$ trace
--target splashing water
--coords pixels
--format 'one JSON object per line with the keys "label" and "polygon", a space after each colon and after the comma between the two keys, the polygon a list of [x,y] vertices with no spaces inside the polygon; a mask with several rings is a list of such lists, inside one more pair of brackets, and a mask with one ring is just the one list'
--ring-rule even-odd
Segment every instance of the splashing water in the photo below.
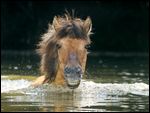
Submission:
{"label": "splashing water", "polygon": [[15,90],[26,88],[30,86],[30,82],[26,80],[22,79],[20,80],[2,80],[1,83],[1,93],[4,93],[9,92]]}
{"label": "splashing water", "polygon": [[91,81],[85,81],[81,84],[80,88],[86,90],[88,89],[89,92],[94,91],[97,93],[99,92],[99,93],[107,95],[123,95],[129,93],[140,95],[147,95],[148,97],[149,93],[149,85],[148,85],[144,83],[135,83],[131,84],[125,83],[120,84],[118,83],[95,83]]}
{"label": "splashing water", "polygon": [[[124,83],[121,84],[117,83],[96,83],[92,81],[90,81],[82,80],[81,83],[77,89],[75,89],[75,92],[83,92],[89,95],[90,93],[92,94],[109,95],[123,95],[129,93],[138,95],[142,95],[149,96],[149,85],[144,83],[134,83],[130,84]],[[34,90],[34,93],[39,92],[47,91],[54,92],[65,92],[72,91],[72,90],[66,87],[58,87],[51,85],[47,85],[49,84],[42,85],[36,88],[32,88],[31,85],[30,87],[31,81],[23,79],[17,80],[2,79],[1,82],[1,93],[8,93],[8,92],[22,89],[26,89],[26,93],[32,93],[32,95]],[[6,78],[4,77],[2,76],[2,78]]]}
{"label": "splashing water", "polygon": [[2,56],[1,71],[2,71],[1,80],[1,111],[6,112],[16,112],[20,111],[20,112],[24,111],[28,112],[33,111],[44,111],[53,112],[57,111],[62,112],[68,112],[73,111],[80,112],[84,111],[91,112],[100,112],[104,111],[111,112],[121,111],[126,112],[138,112],[149,111],[149,68],[148,70],[149,65],[148,60],[149,62],[149,57],[123,57],[97,56],[88,56],[87,69],[88,80],[82,80],[78,88],[72,91],[72,90],[66,87],[54,86],[50,84],[45,84],[38,87],[34,88],[30,86],[31,80],[35,80],[37,76],[28,76],[31,75],[38,75],[38,64],[39,60],[37,56],[26,54],[21,55],[19,50],[19,55],[13,54],[7,54]]}
{"label": "splashing water", "polygon": [[[65,111],[73,111],[73,109],[76,111],[80,111],[84,110],[91,111],[99,111],[104,110],[108,111],[110,110],[102,109],[95,109],[94,106],[99,106],[99,107],[103,106],[107,107],[112,106],[129,107],[129,105],[123,104],[120,103],[129,101],[129,98],[125,96],[129,94],[140,96],[149,96],[149,85],[144,83],[134,83],[130,84],[126,83],[96,83],[92,81],[82,80],[81,83],[77,89],[73,90],[72,90],[67,87],[59,86],[55,86],[51,84],[45,84],[35,88],[34,89],[31,85],[30,87],[31,81],[27,79],[11,80],[7,76],[3,77],[2,75],[1,84],[1,91],[2,95],[4,93],[8,99],[6,102],[7,102],[11,101],[10,102],[11,106],[19,108],[18,106],[23,106],[28,109],[27,107],[30,106],[32,107],[32,105],[37,107],[38,108],[39,106],[45,108],[44,106],[54,107],[59,108],[62,106],[63,108],[67,108],[69,109]],[[13,102],[17,102],[19,104],[11,104]],[[5,103],[5,100],[2,101],[4,101],[3,105]],[[7,96],[6,94],[11,95]],[[11,96],[13,94],[15,96]],[[19,95],[22,94],[24,95]],[[28,103],[30,104],[25,104]]]}

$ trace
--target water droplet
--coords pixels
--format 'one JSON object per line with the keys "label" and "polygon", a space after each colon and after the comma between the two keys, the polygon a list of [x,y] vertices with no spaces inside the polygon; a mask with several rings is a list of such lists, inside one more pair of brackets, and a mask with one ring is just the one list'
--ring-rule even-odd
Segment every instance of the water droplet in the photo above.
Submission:
{"label": "water droplet", "polygon": [[16,66],[13,68],[16,70],[18,70],[18,67]]}
{"label": "water droplet", "polygon": [[117,74],[121,75],[131,75],[131,73],[127,72],[122,72]]}
{"label": "water droplet", "polygon": [[27,67],[26,65],[27,69],[31,69],[32,67],[32,65],[27,65]]}

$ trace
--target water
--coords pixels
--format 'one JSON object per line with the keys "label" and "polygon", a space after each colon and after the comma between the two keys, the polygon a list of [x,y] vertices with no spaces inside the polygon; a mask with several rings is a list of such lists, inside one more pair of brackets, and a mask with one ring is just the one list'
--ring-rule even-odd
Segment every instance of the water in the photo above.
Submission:
{"label": "water", "polygon": [[117,111],[149,111],[149,73],[148,66],[149,68],[148,60],[148,56],[123,56],[125,57],[117,56],[114,57],[110,56],[89,56],[88,59],[86,71],[86,75],[87,79],[83,79],[79,87],[73,91],[70,89],[65,87],[49,85],[50,84],[45,84],[36,88],[30,86],[31,83],[39,74],[38,68],[39,64],[39,58],[35,54],[25,53],[17,54],[19,53],[7,54],[2,54],[1,59],[2,62],[1,67],[1,111],[52,111],[50,112],[57,111],[86,111],[90,112]]}

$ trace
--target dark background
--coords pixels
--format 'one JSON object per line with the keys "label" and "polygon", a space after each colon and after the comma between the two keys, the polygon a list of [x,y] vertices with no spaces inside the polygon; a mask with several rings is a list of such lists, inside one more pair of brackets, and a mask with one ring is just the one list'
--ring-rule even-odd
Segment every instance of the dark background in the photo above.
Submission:
{"label": "dark background", "polygon": [[148,52],[149,46],[149,5],[149,0],[133,1],[103,1],[70,1],[65,1],[61,0],[57,1],[15,1],[11,0],[9,1],[1,1],[1,50],[34,50],[42,34],[45,33],[48,27],[48,23],[51,23],[55,15],[63,15],[66,8],[70,13],[72,9],[75,9],[75,15],[84,19],[88,16],[90,16],[93,22],[93,30],[94,34],[91,36],[92,42],[91,51],[102,51],[125,52]]}

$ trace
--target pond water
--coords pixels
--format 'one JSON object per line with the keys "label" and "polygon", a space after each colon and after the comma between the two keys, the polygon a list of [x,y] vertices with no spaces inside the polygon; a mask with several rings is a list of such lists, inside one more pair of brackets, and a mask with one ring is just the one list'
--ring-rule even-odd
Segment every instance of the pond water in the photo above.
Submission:
{"label": "pond water", "polygon": [[114,54],[115,55],[89,55],[88,58],[86,70],[86,79],[82,80],[78,88],[74,90],[64,87],[59,86],[55,86],[47,84],[34,88],[30,86],[32,81],[39,76],[39,69],[38,71],[39,63],[39,57],[31,52],[2,52],[1,59],[1,111],[52,111],[87,111],[91,112],[116,111],[149,111],[149,59],[147,55],[140,56],[128,55],[122,56]]}

